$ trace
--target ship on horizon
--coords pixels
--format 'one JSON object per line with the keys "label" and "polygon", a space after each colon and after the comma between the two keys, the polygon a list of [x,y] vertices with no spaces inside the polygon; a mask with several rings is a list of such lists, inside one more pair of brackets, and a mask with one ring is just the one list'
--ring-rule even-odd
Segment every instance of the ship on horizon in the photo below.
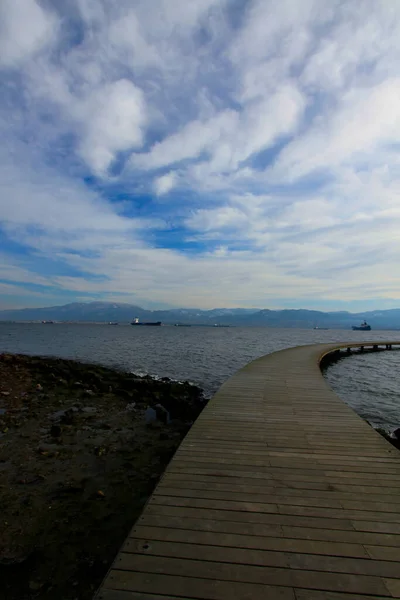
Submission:
{"label": "ship on horizon", "polygon": [[369,331],[371,330],[371,326],[364,320],[365,321],[358,326],[352,326],[352,330],[355,331]]}
{"label": "ship on horizon", "polygon": [[131,325],[136,326],[161,326],[162,324],[162,322],[161,321],[153,322],[141,322],[137,317],[132,320]]}

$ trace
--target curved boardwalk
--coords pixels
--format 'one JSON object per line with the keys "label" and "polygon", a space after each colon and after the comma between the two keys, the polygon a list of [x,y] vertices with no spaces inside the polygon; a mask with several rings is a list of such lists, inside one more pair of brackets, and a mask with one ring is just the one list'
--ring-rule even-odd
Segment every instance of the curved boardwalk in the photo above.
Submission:
{"label": "curved boardwalk", "polygon": [[[141,516],[132,530],[96,598],[103,600],[172,600],[176,598],[218,600],[350,600],[400,597],[400,453],[343,403],[329,387],[321,375],[318,364],[320,356],[344,344],[297,347],[268,355],[249,364],[225,383],[204,410],[179,448]],[[360,348],[360,343],[344,345]],[[381,346],[391,342],[372,342]]]}

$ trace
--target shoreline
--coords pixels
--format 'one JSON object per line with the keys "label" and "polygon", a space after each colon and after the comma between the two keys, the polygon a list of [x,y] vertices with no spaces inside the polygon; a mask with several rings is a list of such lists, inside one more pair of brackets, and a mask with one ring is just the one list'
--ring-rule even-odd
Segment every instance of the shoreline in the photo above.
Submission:
{"label": "shoreline", "polygon": [[13,354],[0,354],[0,507],[4,529],[0,541],[0,585],[9,600],[41,599],[90,600],[106,574],[115,556],[181,441],[207,402],[201,389],[189,383],[143,377],[93,364],[64,359]]}

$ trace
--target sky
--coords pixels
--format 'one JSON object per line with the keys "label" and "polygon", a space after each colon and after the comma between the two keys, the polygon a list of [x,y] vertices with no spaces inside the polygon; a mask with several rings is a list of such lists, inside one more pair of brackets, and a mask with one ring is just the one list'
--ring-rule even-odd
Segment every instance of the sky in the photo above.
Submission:
{"label": "sky", "polygon": [[98,300],[128,302],[150,308],[193,307],[206,309],[216,307],[304,308],[361,310],[400,307],[400,2],[389,0],[76,0],[1,0],[0,17],[0,308],[16,308]]}

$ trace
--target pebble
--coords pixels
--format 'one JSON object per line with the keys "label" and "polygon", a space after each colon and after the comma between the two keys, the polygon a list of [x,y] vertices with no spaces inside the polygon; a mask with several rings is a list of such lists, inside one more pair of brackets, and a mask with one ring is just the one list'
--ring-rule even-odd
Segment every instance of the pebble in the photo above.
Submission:
{"label": "pebble", "polygon": [[32,591],[38,591],[41,589],[43,584],[39,582],[33,580],[29,582],[29,589]]}

